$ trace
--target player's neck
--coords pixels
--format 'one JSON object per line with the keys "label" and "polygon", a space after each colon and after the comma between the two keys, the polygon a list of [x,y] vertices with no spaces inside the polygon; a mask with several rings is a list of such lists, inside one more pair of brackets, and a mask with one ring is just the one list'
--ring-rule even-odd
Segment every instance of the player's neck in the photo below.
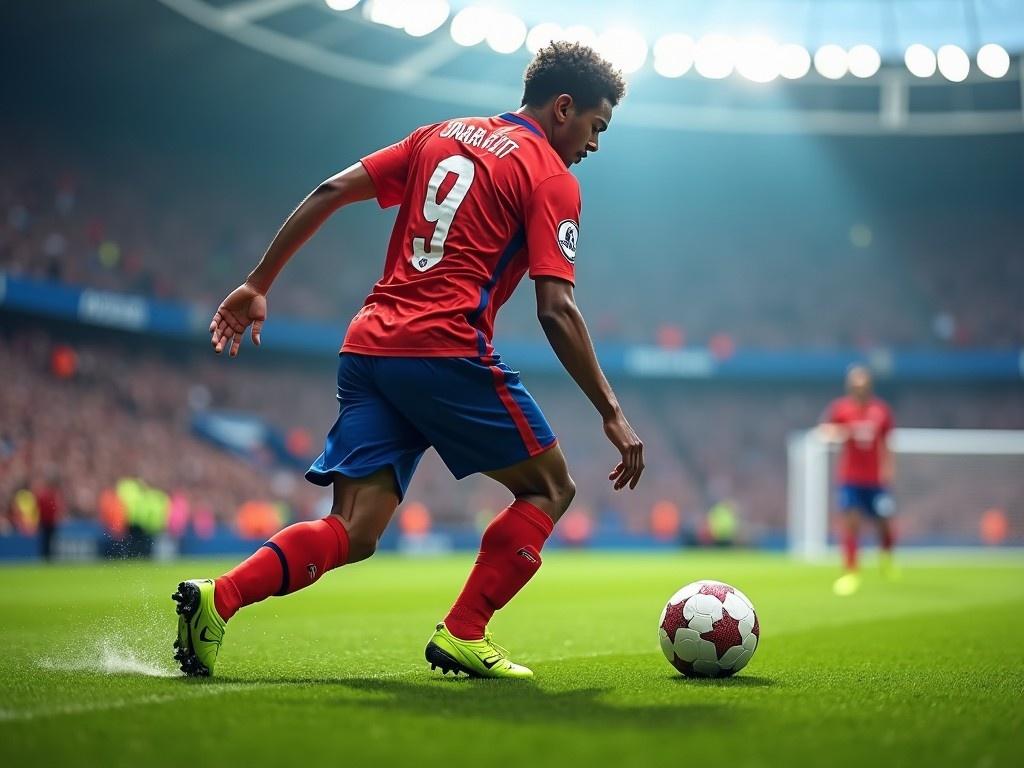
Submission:
{"label": "player's neck", "polygon": [[550,139],[552,132],[550,122],[550,115],[545,115],[529,105],[524,105],[515,113],[523,115],[533,120],[540,125],[546,137]]}

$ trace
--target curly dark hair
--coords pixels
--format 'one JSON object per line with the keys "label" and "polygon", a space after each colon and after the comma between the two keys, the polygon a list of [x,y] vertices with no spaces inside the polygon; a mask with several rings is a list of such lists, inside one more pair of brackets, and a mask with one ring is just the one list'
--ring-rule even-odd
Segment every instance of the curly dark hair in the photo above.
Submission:
{"label": "curly dark hair", "polygon": [[615,107],[625,94],[625,83],[620,70],[616,69],[589,46],[556,40],[540,50],[525,71],[522,105],[541,106],[551,98],[564,93],[571,95],[578,108],[584,111],[597,106],[603,96]]}

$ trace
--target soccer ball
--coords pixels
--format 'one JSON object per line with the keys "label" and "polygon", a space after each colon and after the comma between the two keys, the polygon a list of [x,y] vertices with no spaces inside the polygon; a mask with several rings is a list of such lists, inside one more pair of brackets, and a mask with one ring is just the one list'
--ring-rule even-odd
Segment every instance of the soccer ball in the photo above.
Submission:
{"label": "soccer ball", "polygon": [[747,665],[759,644],[759,623],[751,602],[743,593],[728,585],[717,581],[703,580],[686,585],[671,597],[661,615],[659,626],[660,646],[669,663],[685,676],[692,677],[723,677],[732,675]]}

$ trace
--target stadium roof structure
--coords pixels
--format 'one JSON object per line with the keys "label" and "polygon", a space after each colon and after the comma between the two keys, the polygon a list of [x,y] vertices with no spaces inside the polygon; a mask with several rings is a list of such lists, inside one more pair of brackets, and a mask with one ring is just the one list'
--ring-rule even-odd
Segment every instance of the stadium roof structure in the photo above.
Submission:
{"label": "stadium roof structure", "polygon": [[1017,0],[760,0],[608,2],[569,0],[556,4],[532,0],[159,0],[163,5],[236,42],[324,75],[359,85],[479,108],[498,108],[520,98],[519,77],[532,52],[550,39],[573,39],[593,44],[629,74],[631,96],[616,113],[620,123],[691,131],[879,135],[956,135],[1024,132],[1024,5]]}

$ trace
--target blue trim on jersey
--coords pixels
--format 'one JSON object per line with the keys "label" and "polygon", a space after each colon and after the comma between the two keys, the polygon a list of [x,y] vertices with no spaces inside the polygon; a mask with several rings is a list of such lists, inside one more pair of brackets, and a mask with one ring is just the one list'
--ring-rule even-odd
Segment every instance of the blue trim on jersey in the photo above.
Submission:
{"label": "blue trim on jersey", "polygon": [[[466,319],[473,326],[488,306],[492,290],[513,258],[522,248],[525,243],[525,231],[521,227],[510,240],[503,252],[490,278],[482,288],[478,306]],[[485,354],[485,341],[482,341],[483,335],[478,331],[478,342],[482,345],[480,355]]]}
{"label": "blue trim on jersey", "polygon": [[522,117],[514,113],[507,112],[500,115],[500,119],[515,123],[529,130],[536,135],[543,137],[544,135],[534,124]]}

